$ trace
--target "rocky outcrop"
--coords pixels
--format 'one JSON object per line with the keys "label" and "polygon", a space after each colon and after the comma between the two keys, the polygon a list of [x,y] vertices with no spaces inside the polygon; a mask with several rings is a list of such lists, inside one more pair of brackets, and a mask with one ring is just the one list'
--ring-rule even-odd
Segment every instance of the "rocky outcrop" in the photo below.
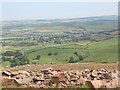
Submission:
{"label": "rocky outcrop", "polygon": [[60,88],[75,87],[82,87],[82,85],[86,85],[91,88],[114,88],[118,87],[118,71],[111,71],[107,69],[96,70],[92,70],[86,69],[80,72],[76,71],[77,70],[71,71],[67,71],[55,70],[51,67],[46,69],[38,71],[22,70],[17,72],[13,72],[8,70],[4,71],[1,71],[2,75],[0,78],[0,81],[2,81],[2,86],[13,85],[17,86],[18,88],[21,85],[26,85],[26,87],[33,88],[52,88],[56,87]]}

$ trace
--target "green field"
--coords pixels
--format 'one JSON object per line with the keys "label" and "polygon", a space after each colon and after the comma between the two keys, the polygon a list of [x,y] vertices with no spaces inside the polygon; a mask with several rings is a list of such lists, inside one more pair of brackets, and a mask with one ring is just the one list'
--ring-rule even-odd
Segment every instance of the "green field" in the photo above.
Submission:
{"label": "green field", "polygon": [[[28,60],[29,58],[31,62],[32,61],[36,61],[40,63],[38,64],[42,64],[59,63],[67,63],[69,62],[65,60],[69,60],[71,56],[72,57],[76,60],[79,58],[73,53],[76,52],[80,55],[85,54],[83,55],[88,55],[88,57],[84,58],[84,60],[79,62],[103,62],[105,61],[110,62],[117,61],[118,59],[118,39],[116,38],[112,38],[114,39],[99,42],[95,42],[83,41],[75,43],[61,44],[55,44],[51,45],[49,44],[45,46],[37,46],[39,47],[33,46],[29,47],[25,47],[10,49],[8,50],[23,50],[30,53],[27,53]],[[41,55],[40,60],[36,60],[34,59],[38,56],[36,55]],[[2,66],[9,65],[9,64],[10,63],[6,62],[2,64],[4,65]],[[50,57],[48,54],[50,51],[52,54]],[[37,50],[35,52],[29,52],[31,51],[33,50]],[[56,51],[58,54],[59,55],[54,55],[55,53]]]}
{"label": "green field", "polygon": [[114,38],[116,39],[113,39],[105,41],[99,42],[91,45],[90,44],[88,48],[90,55],[89,57],[84,60],[89,61],[109,61],[107,62],[112,61],[117,61],[118,59],[118,39]]}
{"label": "green field", "polygon": [[[40,64],[48,64],[52,62],[57,63],[67,63],[66,58],[68,61],[70,57],[74,57],[74,59],[78,59],[78,58],[74,53],[74,52],[78,52],[79,55],[84,54],[86,55],[88,51],[88,57],[87,57],[82,61],[80,62],[85,62],[90,61],[99,62],[106,61],[108,62],[117,61],[118,55],[117,57],[118,53],[118,42],[116,38],[113,39],[104,41],[96,43],[95,41],[95,43],[91,43],[88,45],[81,46],[77,45],[62,46],[54,47],[43,49],[41,49],[35,52],[33,52],[27,55],[30,60],[34,59],[34,57],[35,59],[37,55],[40,55],[41,57],[39,61]],[[50,51],[53,55],[49,56],[48,55],[48,54]],[[54,53],[57,52],[58,54],[59,55],[54,55]],[[86,49],[83,48],[87,47],[86,48]]]}

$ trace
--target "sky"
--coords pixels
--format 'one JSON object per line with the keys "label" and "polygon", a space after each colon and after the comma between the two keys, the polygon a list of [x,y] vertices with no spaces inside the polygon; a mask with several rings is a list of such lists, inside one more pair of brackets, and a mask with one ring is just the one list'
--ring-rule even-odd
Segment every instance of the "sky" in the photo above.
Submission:
{"label": "sky", "polygon": [[87,17],[96,16],[113,15],[117,15],[118,11],[118,3],[116,2],[3,2],[2,5],[2,20],[27,20],[44,19],[61,19],[76,18]]}

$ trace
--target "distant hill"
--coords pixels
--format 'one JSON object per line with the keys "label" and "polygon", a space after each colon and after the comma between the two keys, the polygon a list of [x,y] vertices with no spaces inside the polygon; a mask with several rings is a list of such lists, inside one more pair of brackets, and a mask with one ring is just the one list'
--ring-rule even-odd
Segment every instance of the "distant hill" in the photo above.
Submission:
{"label": "distant hill", "polygon": [[[4,30],[15,29],[22,29],[24,32],[24,28],[28,28],[31,27],[35,29],[33,29],[34,31],[41,30],[46,30],[50,32],[63,32],[77,30],[81,29],[81,27],[85,29],[84,30],[95,32],[108,31],[116,30],[118,28],[117,23],[118,25],[118,16],[116,15],[112,15],[110,16],[101,16],[91,17],[79,18],[63,19],[55,19],[49,20],[45,19],[33,20],[27,20],[11,21],[7,21],[3,22],[3,28]],[[30,30],[29,28],[28,30]]]}
{"label": "distant hill", "polygon": [[[110,15],[106,16],[100,16],[90,17],[86,17],[82,18],[84,17],[80,18],[76,18],[62,19],[45,19],[31,20],[13,20],[12,22],[16,22],[15,23],[19,21],[19,22],[24,23],[32,23],[45,22],[43,23],[48,22],[79,22],[88,21],[101,20],[118,20],[118,16],[116,15]],[[5,22],[10,22],[12,21],[2,21]]]}
{"label": "distant hill", "polygon": [[78,21],[83,22],[84,21],[88,21],[101,20],[118,20],[118,16],[116,15],[110,15],[108,16],[101,16],[91,17],[77,18],[63,19],[58,19],[46,20],[42,19],[38,20],[35,21],[40,21],[43,22],[41,21],[54,22],[74,22]]}
{"label": "distant hill", "polygon": [[[90,21],[99,20],[118,20],[118,16],[116,15],[111,15],[109,16],[101,16],[91,17],[79,18],[70,19],[73,20],[86,21]],[[68,20],[69,20],[69,19],[68,18]]]}

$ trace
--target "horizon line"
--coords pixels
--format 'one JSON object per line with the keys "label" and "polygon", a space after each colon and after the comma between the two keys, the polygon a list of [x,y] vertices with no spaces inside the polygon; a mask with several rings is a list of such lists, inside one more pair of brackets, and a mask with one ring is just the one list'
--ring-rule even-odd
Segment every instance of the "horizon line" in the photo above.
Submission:
{"label": "horizon line", "polygon": [[18,20],[20,19],[10,20],[3,20],[2,18],[2,21],[19,21],[32,20],[58,20],[67,19],[65,20],[70,19],[72,19],[79,18],[79,19],[92,17],[96,17],[109,16],[119,16],[117,15],[99,15],[95,16],[87,16],[83,17],[85,16],[81,17],[77,17],[65,18],[60,18],[48,19],[43,18],[33,19],[24,19]]}

